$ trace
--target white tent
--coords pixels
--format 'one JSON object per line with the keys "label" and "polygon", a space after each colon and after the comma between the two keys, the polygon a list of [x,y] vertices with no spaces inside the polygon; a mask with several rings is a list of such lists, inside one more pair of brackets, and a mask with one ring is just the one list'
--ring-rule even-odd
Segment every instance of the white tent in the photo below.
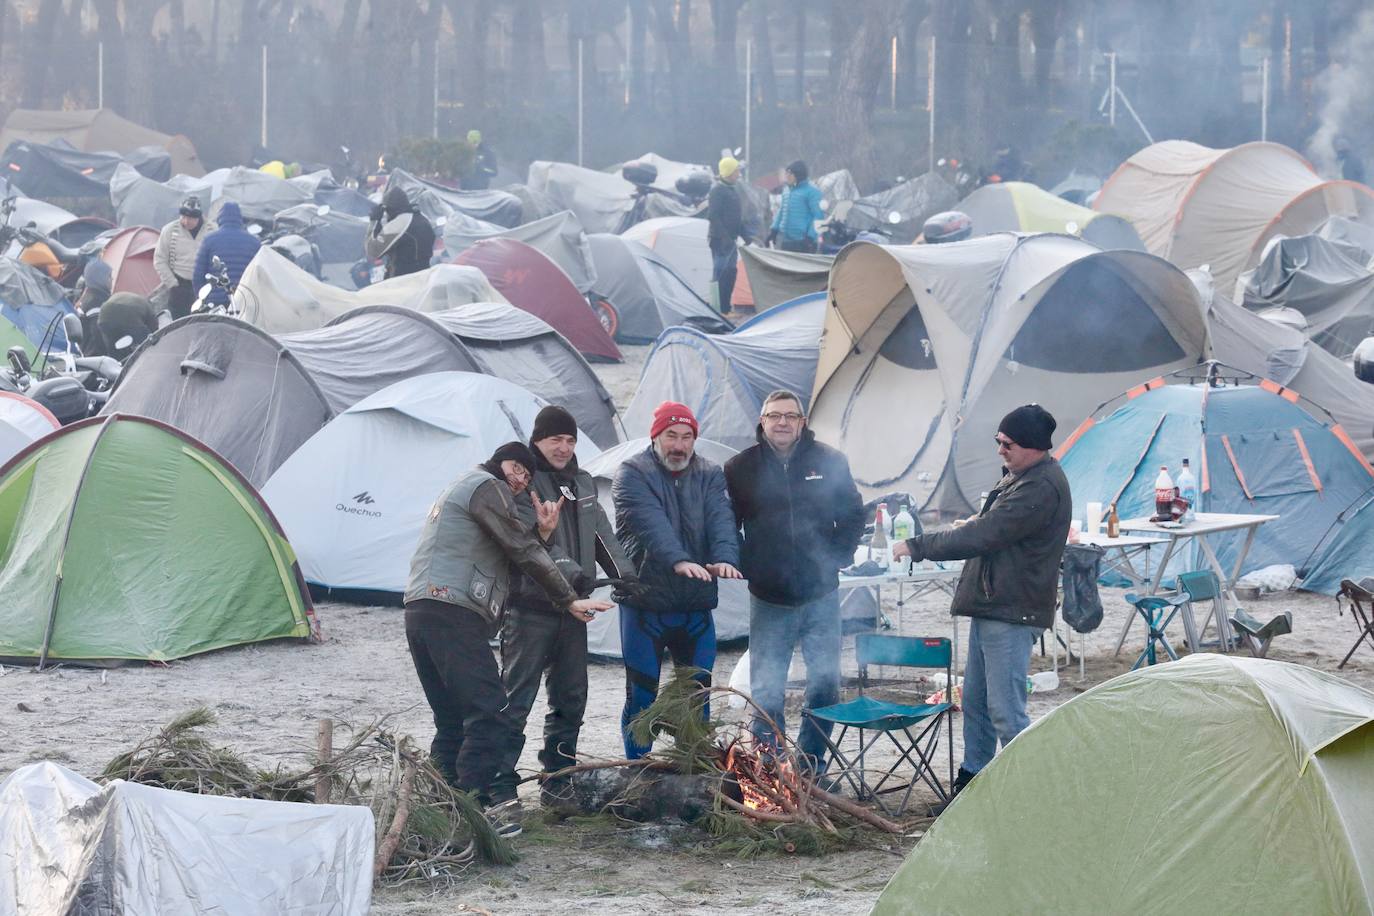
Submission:
{"label": "white tent", "polygon": [[693,217],[659,217],[639,223],[622,233],[623,238],[639,242],[657,253],[700,298],[709,301],[713,268],[712,257],[707,238],[709,225],[706,220]]}
{"label": "white tent", "polygon": [[370,908],[375,834],[372,811],[365,806],[308,804],[199,795],[117,780],[103,787],[52,762],[24,765],[0,782],[0,912],[26,914],[115,914],[227,913],[268,916],[284,913],[365,914]]}
{"label": "white tent", "polygon": [[635,343],[653,341],[665,328],[677,325],[693,326],[710,333],[727,333],[733,328],[702,296],[698,295],[663,256],[629,237],[596,232],[588,237],[598,276],[596,292],[608,300],[618,315],[615,337],[617,341]]}
{"label": "white tent", "polygon": [[466,221],[450,220],[443,228],[443,241],[449,257],[454,257],[483,239],[501,237],[510,238],[523,242],[545,254],[567,274],[579,291],[584,295],[595,286],[596,272],[586,235],[575,214],[567,209],[510,229],[471,220]]}
{"label": "white tent", "polygon": [[[373,394],[340,414],[313,436],[279,467],[261,491],[296,551],[304,578],[315,586],[363,594],[403,592],[423,521],[436,498],[456,477],[485,460],[501,443],[529,440],[536,414],[547,402],[512,383],[476,373],[444,372],[410,378]],[[599,454],[589,437],[578,440],[579,461]]]}
{"label": "white tent", "polygon": [[31,443],[58,428],[60,424],[50,411],[37,402],[17,394],[0,391],[0,467],[4,466],[8,461]]}
{"label": "white tent", "polygon": [[412,274],[387,280],[356,291],[347,291],[321,281],[270,248],[262,248],[244,272],[233,298],[241,319],[271,334],[311,330],[322,327],[347,311],[366,305],[392,305],[424,312],[436,312],[475,302],[506,302],[505,298],[491,286],[484,274],[477,268],[457,265],[441,265]]}

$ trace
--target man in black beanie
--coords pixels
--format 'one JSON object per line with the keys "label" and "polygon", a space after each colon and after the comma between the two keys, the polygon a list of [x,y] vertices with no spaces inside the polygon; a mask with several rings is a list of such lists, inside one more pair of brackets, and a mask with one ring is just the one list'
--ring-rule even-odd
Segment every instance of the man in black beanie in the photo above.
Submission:
{"label": "man in black beanie", "polygon": [[[512,794],[518,781],[516,769],[524,744],[524,726],[536,697],[541,677],[545,678],[547,707],[539,760],[546,775],[573,765],[588,695],[586,623],[563,612],[533,578],[525,576],[516,581],[501,632],[502,677],[510,701],[506,711],[518,729],[494,784],[494,795]],[[530,442],[534,469],[531,491],[545,504],[563,502],[558,522],[547,542],[549,555],[580,597],[590,596],[599,563],[608,576],[635,586],[637,579],[598,501],[595,480],[579,468],[575,454],[578,432],[574,417],[560,406],[545,406],[536,417]],[[532,506],[521,505],[522,522],[531,528],[538,522]],[[556,793],[560,786],[546,781],[545,789]]]}
{"label": "man in black beanie", "polygon": [[1003,418],[996,434],[996,446],[1004,464],[1004,475],[976,515],[951,527],[926,533],[894,546],[894,557],[911,556],[913,561],[966,559],[950,612],[971,618],[962,700],[963,708],[964,758],[952,791],[956,793],[990,762],[997,751],[1030,724],[1026,712],[1026,683],[1032,646],[1040,631],[1052,625],[1056,602],[1059,567],[1069,533],[1072,503],[1068,480],[1055,459],[1049,455],[1056,420],[1038,404],[1018,407]]}

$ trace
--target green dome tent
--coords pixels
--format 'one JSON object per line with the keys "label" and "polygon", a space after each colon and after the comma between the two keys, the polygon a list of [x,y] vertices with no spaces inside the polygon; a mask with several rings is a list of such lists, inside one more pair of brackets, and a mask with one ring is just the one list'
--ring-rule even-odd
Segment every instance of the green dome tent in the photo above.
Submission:
{"label": "green dome tent", "polygon": [[212,451],[174,428],[146,418],[112,415],[75,423],[32,444],[0,470],[0,649],[0,659],[13,663],[109,664],[124,661],[165,661],[234,645],[285,637],[308,638],[314,633],[313,611],[290,544],[252,486]]}
{"label": "green dome tent", "polygon": [[1326,672],[1285,663],[1206,654],[1122,675],[1072,700],[1026,729],[955,801],[892,878],[872,913],[1130,913],[1215,914],[1374,913],[1374,709],[1374,694]]}

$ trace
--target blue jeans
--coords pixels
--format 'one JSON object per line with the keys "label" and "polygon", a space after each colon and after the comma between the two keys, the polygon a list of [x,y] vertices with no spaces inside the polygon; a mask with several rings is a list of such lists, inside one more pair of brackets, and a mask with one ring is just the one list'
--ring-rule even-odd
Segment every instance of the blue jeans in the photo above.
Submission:
{"label": "blue jeans", "polygon": [[731,311],[733,291],[737,277],[738,253],[736,248],[732,246],[728,252],[720,253],[712,252],[712,263],[713,267],[712,280],[716,282],[718,287],[718,312],[725,313]]}
{"label": "blue jeans", "polygon": [[972,618],[963,686],[963,722],[964,756],[961,768],[975,775],[991,762],[1000,743],[1003,747],[1028,726],[1026,684],[1032,647],[1038,631],[1035,627],[983,618]]}
{"label": "blue jeans", "polygon": [[[776,605],[750,595],[750,690],[753,701],[785,733],[786,727],[784,707],[787,676],[793,652],[799,641],[806,669],[805,707],[812,710],[839,702],[840,682],[841,625],[838,591],[797,606]],[[825,739],[831,733],[831,722],[821,727],[805,717],[796,744],[815,773],[824,773],[827,747]],[[751,727],[762,742],[775,746],[779,739],[761,718],[756,717]]]}
{"label": "blue jeans", "polygon": [[[654,701],[658,692],[662,657],[665,650],[671,655],[675,666],[687,666],[702,669],[706,673],[699,678],[703,687],[710,687],[710,675],[716,659],[716,639],[713,615],[710,611],[682,612],[662,612],[637,609],[622,603],[619,607],[622,655],[626,670],[626,700],[622,713],[622,729],[627,759],[638,759],[650,752],[652,746],[639,744],[631,738],[630,725],[634,718]],[[709,720],[709,701],[704,704],[703,714]]]}

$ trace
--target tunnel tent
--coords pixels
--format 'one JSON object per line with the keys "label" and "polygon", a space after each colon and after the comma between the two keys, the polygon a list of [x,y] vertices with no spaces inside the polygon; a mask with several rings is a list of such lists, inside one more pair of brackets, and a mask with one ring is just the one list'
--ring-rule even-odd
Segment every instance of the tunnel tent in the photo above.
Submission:
{"label": "tunnel tent", "polygon": [[449,256],[455,256],[480,240],[499,237],[512,238],[531,246],[544,254],[560,267],[581,293],[585,295],[595,286],[596,272],[586,235],[576,217],[570,210],[564,210],[510,229],[488,224],[472,225],[478,221],[450,220],[443,228],[443,241]]}
{"label": "tunnel tent", "polygon": [[[613,400],[587,362],[565,338],[539,318],[505,303],[472,303],[423,315],[459,340],[480,371],[537,393],[547,402],[566,408],[574,417],[582,434],[604,449],[624,439]],[[368,306],[347,313],[334,320],[342,323],[357,315],[398,310],[391,306]]]}
{"label": "tunnel tent", "polygon": [[[511,382],[480,373],[439,372],[402,380],[352,405],[306,442],[274,474],[262,491],[295,546],[306,581],[339,597],[396,602],[404,591],[416,542],[434,501],[455,478],[484,461],[504,442],[529,440],[536,415],[548,402]],[[578,441],[579,460],[586,460],[600,451],[588,437]]]}
{"label": "tunnel tent", "polygon": [[610,302],[617,315],[616,340],[627,343],[649,343],[667,328],[679,325],[692,326],[709,333],[728,333],[733,327],[689,286],[665,259],[639,242],[617,235],[596,233],[588,237],[598,277],[596,293]]}
{"label": "tunnel tent", "polygon": [[[1313,546],[1350,503],[1374,485],[1374,469],[1339,423],[1325,410],[1289,388],[1211,363],[1145,381],[1103,405],[1072,431],[1060,434],[1056,454],[1067,477],[1079,517],[1088,501],[1116,504],[1121,518],[1153,515],[1155,475],[1162,464],[1176,472],[1182,459],[1189,459],[1199,482],[1197,512],[1277,516],[1255,532],[1244,572],[1276,564],[1303,565]],[[1218,534],[1211,542],[1224,567],[1232,568],[1246,538],[1245,531]]]}
{"label": "tunnel tent", "polygon": [[106,664],[136,661],[164,662],[225,647],[282,638],[309,638],[313,631],[313,611],[290,545],[253,487],[213,451],[178,429],[145,417],[110,415],[77,422],[36,442],[0,470],[0,564],[0,659],[10,663]]}
{"label": "tunnel tent", "polygon": [[[33,442],[59,428],[60,423],[46,407],[22,395],[0,390],[0,467]],[[3,328],[0,328],[0,347],[8,348],[8,342],[4,337]]]}
{"label": "tunnel tent", "polygon": [[1161,912],[1205,916],[1227,909],[1255,913],[1367,913],[1374,909],[1374,829],[1374,784],[1367,778],[1374,761],[1374,694],[1332,673],[1278,661],[1196,653],[1180,661],[1132,671],[1090,689],[1030,725],[951,804],[890,879],[872,914],[1049,912],[1074,914]]}
{"label": "tunnel tent", "polygon": [[807,408],[814,378],[826,308],[825,293],[813,293],[763,312],[727,335],[709,335],[690,327],[672,327],[662,332],[647,358],[634,397],[624,412],[626,430],[630,436],[648,436],[653,410],[665,400],[689,405],[699,422],[702,436],[738,450],[752,445],[763,399],[774,389],[792,390],[801,397],[803,410]]}
{"label": "tunnel tent", "polygon": [[478,241],[455,258],[453,263],[479,268],[496,289],[512,304],[538,317],[553,327],[590,359],[618,362],[624,358],[597,315],[567,275],[547,256],[529,245],[512,238],[494,238]]}
{"label": "tunnel tent", "polygon": [[142,225],[160,228],[178,217],[181,204],[189,196],[195,195],[200,199],[203,210],[208,209],[213,200],[214,192],[212,186],[200,179],[178,174],[165,181],[159,181],[146,177],[126,162],[121,162],[116,167],[109,183],[109,196],[120,226]]}
{"label": "tunnel tent", "polygon": [[835,257],[830,255],[800,253],[769,249],[756,246],[744,246],[740,249],[739,280],[731,304],[742,306],[752,306],[757,313],[801,296],[826,289]]}
{"label": "tunnel tent", "polygon": [[1368,256],[1362,249],[1345,243],[1329,241],[1315,234],[1295,237],[1276,237],[1270,240],[1257,266],[1241,275],[1237,282],[1236,298],[1248,309],[1262,315],[1269,309],[1295,309],[1305,320],[1305,333],[1318,345],[1344,360],[1350,358],[1360,341],[1374,333],[1374,273],[1367,266]]}
{"label": "tunnel tent", "polygon": [[1335,216],[1374,225],[1374,190],[1356,182],[1323,180],[1298,153],[1278,143],[1253,142],[1227,149],[1213,149],[1187,141],[1171,140],[1153,144],[1128,158],[1104,184],[1094,203],[1094,210],[1123,216],[1133,224],[1148,250],[1185,269],[1208,265],[1221,288],[1231,291],[1240,273],[1256,264],[1269,239],[1277,235],[1294,236],[1309,234]]}
{"label": "tunnel tent", "polygon": [[392,170],[388,178],[386,189],[397,188],[405,191],[410,202],[434,224],[441,217],[446,219],[455,212],[487,223],[509,228],[519,225],[523,221],[521,201],[514,195],[498,189],[472,190],[459,190],[419,178],[404,170],[398,168]]}
{"label": "tunnel tent", "polygon": [[1035,232],[1052,232],[1078,236],[1104,249],[1124,249],[1145,251],[1144,244],[1129,221],[1121,217],[1076,205],[1027,182],[1005,182],[985,185],[972,192],[956,208],[970,216],[973,224],[973,233],[980,236],[999,231]]}
{"label": "tunnel tent", "polygon": [[1002,233],[939,246],[882,246],[861,241],[845,248],[835,262],[811,408],[811,424],[820,438],[849,454],[854,476],[866,498],[896,491],[911,493],[923,511],[965,514],[998,479],[999,460],[989,444],[1004,413],[1033,399],[1059,418],[1061,434],[1109,395],[1145,378],[1197,364],[1207,351],[1208,334],[1200,298],[1187,276],[1161,259],[1142,252],[1106,251],[1069,236]]}
{"label": "tunnel tent", "polygon": [[657,254],[691,289],[702,301],[709,301],[713,270],[712,255],[707,239],[709,226],[705,219],[694,217],[659,217],[644,221],[628,229],[621,236],[626,239],[639,242]]}
{"label": "tunnel tent", "polygon": [[9,115],[0,131],[0,149],[19,139],[48,144],[62,141],[77,150],[92,152],[112,151],[119,154],[127,154],[145,147],[159,147],[167,152],[171,173],[196,177],[204,174],[195,147],[188,138],[181,134],[171,135],[148,128],[122,117],[110,109],[56,110],[14,109]]}
{"label": "tunnel tent", "polygon": [[322,327],[346,312],[367,305],[394,305],[422,312],[440,311],[468,303],[505,300],[477,267],[441,265],[411,274],[382,281],[356,291],[345,290],[321,281],[269,247],[258,252],[244,272],[234,298],[242,319],[270,333],[289,333]]}

